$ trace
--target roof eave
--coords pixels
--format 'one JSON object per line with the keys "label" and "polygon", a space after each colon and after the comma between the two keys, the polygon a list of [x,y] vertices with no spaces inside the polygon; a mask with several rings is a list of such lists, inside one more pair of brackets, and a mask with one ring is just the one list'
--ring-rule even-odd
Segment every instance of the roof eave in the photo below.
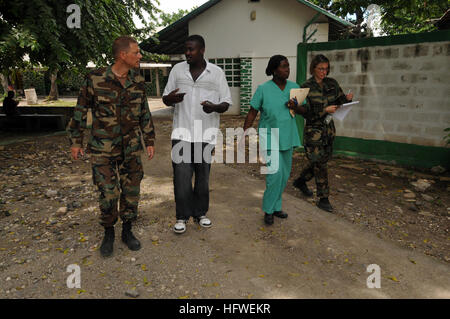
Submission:
{"label": "roof eave", "polygon": [[222,0],[210,0],[181,18],[168,26],[157,33],[159,35],[161,35],[180,25],[181,25],[185,22],[187,22],[200,14],[216,4]]}
{"label": "roof eave", "polygon": [[334,20],[348,27],[355,27],[355,25],[337,16],[318,6],[305,0],[296,0],[299,2],[317,11]]}

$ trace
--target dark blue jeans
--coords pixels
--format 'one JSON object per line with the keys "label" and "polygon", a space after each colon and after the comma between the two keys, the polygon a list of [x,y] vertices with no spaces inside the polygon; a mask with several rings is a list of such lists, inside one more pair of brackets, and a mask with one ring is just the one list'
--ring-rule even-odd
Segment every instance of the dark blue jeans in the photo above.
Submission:
{"label": "dark blue jeans", "polygon": [[[173,173],[174,191],[176,207],[176,218],[188,220],[191,217],[199,217],[207,213],[209,206],[209,176],[211,163],[212,153],[214,149],[214,145],[206,143],[193,143],[177,140],[172,140],[172,159]],[[195,173],[194,187],[192,184],[192,178]]]}

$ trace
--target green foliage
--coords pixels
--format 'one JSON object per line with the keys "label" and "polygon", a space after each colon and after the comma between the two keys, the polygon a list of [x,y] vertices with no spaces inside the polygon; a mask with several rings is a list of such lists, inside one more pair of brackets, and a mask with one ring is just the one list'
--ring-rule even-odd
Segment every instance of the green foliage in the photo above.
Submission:
{"label": "green foliage", "polygon": [[365,14],[368,6],[376,0],[336,0],[332,1],[328,0],[308,0],[311,2],[330,12],[343,19],[347,20],[356,26],[350,30],[346,33],[342,35],[342,38],[359,38],[367,36],[366,24],[365,21]]}
{"label": "green foliage", "polygon": [[78,95],[81,86],[84,80],[85,76],[89,71],[88,68],[81,72],[78,68],[73,68],[60,73],[58,77],[58,83],[59,93],[62,95],[69,95],[74,96]]}
{"label": "green foliage", "polygon": [[[32,68],[28,68],[22,71],[23,85],[24,89],[35,88],[37,95],[44,96],[48,95],[50,90],[49,71],[41,69],[37,70]],[[59,89],[61,95],[66,95],[75,96],[78,94],[85,75],[90,70],[86,69],[80,72],[80,70],[76,68],[72,68],[60,73],[57,81]]]}
{"label": "green foliage", "polygon": [[[156,24],[156,18],[154,14],[160,10],[155,7],[156,0],[32,0],[16,0],[14,1],[0,1],[0,72],[9,75],[13,69],[27,67],[27,63],[23,59],[26,54],[29,58],[31,65],[41,65],[49,68],[49,74],[62,73],[66,70],[77,68],[81,73],[86,67],[87,63],[91,61],[98,65],[106,65],[113,61],[111,47],[114,39],[122,35],[132,35],[139,41],[155,30]],[[72,4],[78,5],[80,9],[81,28],[69,28],[66,21],[75,12],[67,12],[67,7]],[[143,28],[137,29],[133,20],[133,15],[137,16],[143,24]],[[150,17],[149,21],[144,19],[145,12]],[[56,97],[56,91],[52,91],[51,97]]]}
{"label": "green foliage", "polygon": [[[89,72],[88,68],[80,71],[78,68],[71,68],[59,73],[57,81],[58,86],[60,95],[65,96],[63,95],[77,96],[80,88],[85,76]],[[37,95],[44,96],[48,95],[50,90],[49,71],[40,69],[41,70],[37,70],[29,68],[22,72],[24,89],[35,88]]]}
{"label": "green foliage", "polygon": [[162,21],[157,25],[165,27],[175,22],[181,18],[197,8],[196,6],[189,10],[179,9],[178,12],[170,13],[166,13],[162,12],[159,17]]}
{"label": "green foliage", "polygon": [[1,34],[0,43],[0,70],[3,74],[8,75],[8,70],[18,68],[25,68],[30,65],[27,61],[24,61],[25,54],[31,51],[39,49],[39,46],[35,38],[28,30],[20,30],[13,25]]}
{"label": "green foliage", "polygon": [[425,32],[436,30],[436,27],[432,24],[433,20],[441,17],[449,7],[449,0],[346,0],[308,0],[311,2],[356,25],[347,36],[352,37],[362,37],[371,35],[367,32],[365,20],[367,9],[370,4],[375,4],[380,6],[381,12],[381,27],[384,33],[388,35]]}
{"label": "green foliage", "polygon": [[149,61],[160,62],[169,61],[170,59],[169,55],[151,53],[142,50],[141,54],[143,55],[142,61]]}
{"label": "green foliage", "polygon": [[373,2],[379,4],[382,10],[382,29],[388,34],[400,34],[426,32],[436,30],[436,27],[432,24],[433,20],[441,17],[449,7],[449,3],[448,0],[399,0],[395,1],[387,0],[376,0]]}
{"label": "green foliage", "polygon": [[24,89],[35,88],[37,96],[38,95],[45,95],[49,92],[46,88],[44,76],[45,73],[42,71],[38,71],[33,69],[33,68],[29,68],[25,70],[24,70],[22,74],[23,78],[23,85]]}
{"label": "green foliage", "polygon": [[[91,70],[87,69],[81,72],[76,68],[72,68],[60,73],[57,82],[58,82],[59,92],[61,96],[77,96],[85,75]],[[38,71],[30,68],[22,71],[24,89],[35,88],[37,95],[44,96],[48,94],[50,89],[49,72],[48,70],[40,70]],[[157,96],[156,87],[156,70],[152,68],[151,73],[152,82],[145,84],[146,90],[146,94],[149,96]],[[166,83],[167,85],[168,76],[163,76],[162,70],[159,70],[160,91],[161,95]],[[0,85],[0,94],[2,93],[2,89]]]}
{"label": "green foliage", "polygon": [[446,134],[443,139],[446,141],[446,145],[450,145],[450,127],[445,129],[444,128],[444,132],[446,132]]}
{"label": "green foliage", "polygon": [[[32,65],[45,65],[51,70],[61,70],[71,67],[84,69],[88,61],[92,61],[97,65],[104,65],[112,60],[111,46],[114,39],[119,36],[127,34],[135,36],[138,40],[154,30],[156,25],[153,21],[157,21],[154,14],[159,11],[155,6],[155,0],[98,0],[94,1],[86,0],[17,0],[0,2],[0,10],[2,18],[0,22],[0,67],[9,69],[21,63],[24,54],[28,54]],[[67,7],[71,4],[79,5],[81,12],[81,28],[68,28],[67,19],[71,13],[66,13]],[[138,30],[133,21],[133,13],[143,22],[144,27]],[[146,11],[150,17],[150,23],[143,19]]]}

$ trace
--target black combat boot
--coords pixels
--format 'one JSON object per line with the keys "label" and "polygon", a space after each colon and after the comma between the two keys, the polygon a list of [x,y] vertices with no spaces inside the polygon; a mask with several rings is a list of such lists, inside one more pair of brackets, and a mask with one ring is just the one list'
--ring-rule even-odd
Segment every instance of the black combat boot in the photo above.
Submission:
{"label": "black combat boot", "polygon": [[301,190],[301,191],[305,196],[310,197],[314,194],[313,193],[308,187],[305,181],[301,178],[298,178],[294,181],[293,186],[295,187]]}
{"label": "black combat boot", "polygon": [[320,198],[320,200],[317,204],[317,206],[323,210],[327,211],[328,212],[332,212],[333,210],[333,208],[330,203],[328,199],[329,198],[324,197],[322,198]]}
{"label": "black combat boot", "polygon": [[112,255],[113,251],[113,246],[115,237],[114,226],[110,227],[105,227],[105,233],[100,249],[101,255],[104,257],[108,257]]}
{"label": "black combat boot", "polygon": [[273,214],[271,214],[265,213],[264,217],[264,221],[266,225],[272,225],[274,222],[274,218]]}
{"label": "black combat boot", "polygon": [[276,211],[272,214],[276,217],[281,218],[287,218],[288,216],[288,214],[286,212],[282,211]]}
{"label": "black combat boot", "polygon": [[136,251],[140,249],[141,247],[140,241],[136,238],[135,237],[131,231],[131,221],[128,221],[123,223],[122,232],[122,241],[127,245],[130,250]]}

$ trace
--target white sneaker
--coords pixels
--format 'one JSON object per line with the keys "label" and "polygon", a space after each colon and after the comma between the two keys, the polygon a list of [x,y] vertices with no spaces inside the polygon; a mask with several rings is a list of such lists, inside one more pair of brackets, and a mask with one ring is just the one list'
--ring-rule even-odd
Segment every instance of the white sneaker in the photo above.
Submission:
{"label": "white sneaker", "polygon": [[187,220],[185,220],[179,219],[181,220],[177,220],[173,228],[174,232],[180,234],[185,232],[186,230],[186,224]]}
{"label": "white sneaker", "polygon": [[201,216],[193,219],[199,224],[199,225],[203,227],[208,228],[212,226],[212,221],[211,223],[210,219],[203,215],[204,216]]}

